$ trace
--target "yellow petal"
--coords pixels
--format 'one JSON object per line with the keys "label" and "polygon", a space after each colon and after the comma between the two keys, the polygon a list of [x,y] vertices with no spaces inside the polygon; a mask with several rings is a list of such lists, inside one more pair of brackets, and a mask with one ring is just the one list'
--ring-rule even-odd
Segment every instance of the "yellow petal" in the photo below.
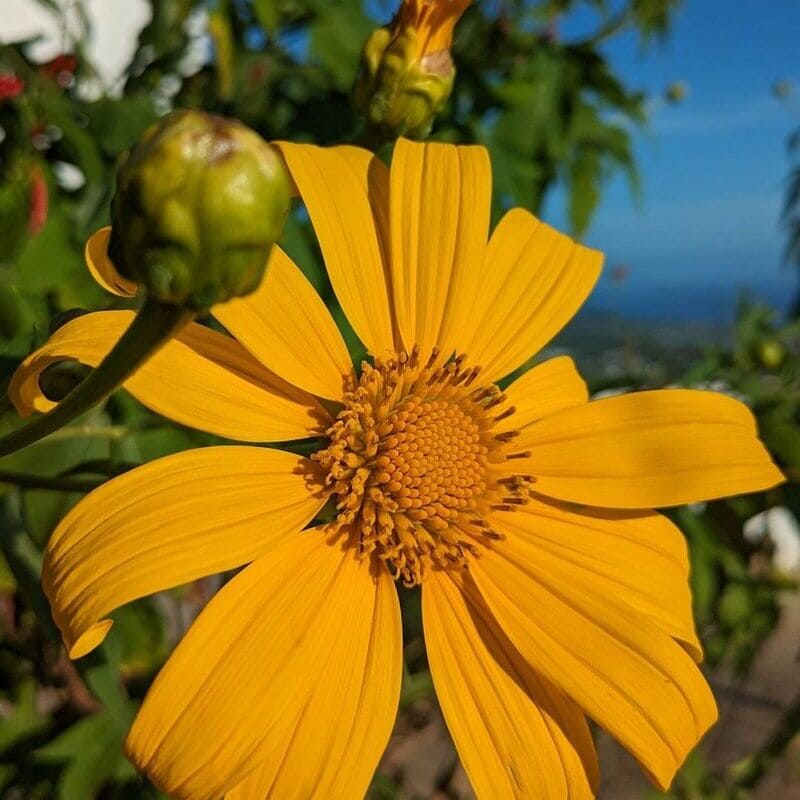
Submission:
{"label": "yellow petal", "polygon": [[464,319],[469,322],[462,332],[458,349],[467,355],[469,362],[482,367],[481,379],[492,383],[510,373],[533,356],[557,334],[581,306],[599,277],[603,257],[601,253],[582,246],[538,220],[528,212],[518,208],[510,211],[504,216],[490,239],[474,304]]}
{"label": "yellow petal", "polygon": [[470,572],[483,598],[509,638],[532,667],[556,685],[637,758],[653,781],[662,789],[667,788],[681,763],[717,717],[716,706],[708,685],[687,652],[643,613],[639,613],[617,595],[590,589],[582,580],[581,570],[543,548],[533,547],[523,537],[508,537],[470,566]]}
{"label": "yellow petal", "polygon": [[388,169],[369,151],[350,146],[323,148],[312,145],[277,142],[308,211],[319,242],[334,291],[351,325],[368,350],[377,356],[386,357],[394,352],[395,346],[390,300],[390,286],[386,264],[388,256]]}
{"label": "yellow petal", "polygon": [[390,173],[391,266],[396,318],[406,351],[418,344],[425,358],[434,345],[440,345],[444,358],[451,353],[463,331],[477,288],[487,244],[491,197],[491,169],[487,151],[482,147],[460,147],[438,143],[422,144],[400,139],[395,148]]}
{"label": "yellow petal", "polygon": [[96,231],[88,240],[85,247],[85,259],[89,270],[96,282],[107,291],[122,297],[132,297],[136,295],[138,290],[138,285],[120,275],[108,255],[107,251],[111,233],[111,227],[107,226]]}
{"label": "yellow petal", "polygon": [[536,492],[560,499],[597,506],[619,508],[664,507],[766,489],[781,483],[784,478],[757,437],[755,421],[747,407],[732,398],[711,392],[678,389],[642,392],[607,398],[552,415],[527,428],[519,442],[519,447],[530,452],[530,457],[513,463],[514,469],[534,475]]}
{"label": "yellow petal", "polygon": [[401,672],[401,632],[397,592],[385,568],[373,571],[368,558],[358,562],[351,551],[326,542],[322,531],[314,529],[295,536],[248,567],[218,593],[191,628],[153,684],[127,739],[127,754],[164,792],[179,800],[216,800],[225,794],[238,800],[257,797],[325,799],[363,797],[391,730],[398,703]]}
{"label": "yellow petal", "polygon": [[572,359],[566,356],[561,356],[536,365],[508,386],[505,391],[509,404],[515,408],[515,413],[497,424],[497,431],[518,430],[521,434],[531,425],[541,419],[559,411],[586,403],[590,397],[585,383],[579,374]]}
{"label": "yellow petal", "polygon": [[437,696],[461,760],[479,800],[534,798],[538,800],[592,800],[599,775],[593,742],[584,715],[577,706],[527,664],[475,592],[467,599],[447,573],[434,572],[423,586],[423,619],[426,648]]}
{"label": "yellow petal", "polygon": [[[154,411],[182,424],[236,440],[257,442],[284,441],[318,435],[330,424],[328,415],[311,395],[289,384],[266,369],[233,339],[196,324],[191,324],[125,382],[124,387],[139,400]],[[51,364],[68,359],[95,367],[116,343],[133,319],[133,311],[107,311],[87,314],[72,320],[57,330],[43,346],[25,359],[12,377],[9,395],[21,416],[28,416],[33,411],[46,412],[56,405],[46,398],[39,387],[38,377]]]}
{"label": "yellow petal", "polygon": [[665,517],[653,512],[630,512],[585,508],[579,510],[532,497],[518,514],[497,513],[492,520],[492,527],[511,538],[520,539],[533,550],[543,550],[570,564],[578,586],[599,595],[612,594],[632,608],[648,616],[666,633],[682,642],[696,661],[702,661],[702,647],[696,635],[692,612],[692,600],[688,581],[689,565],[685,536]]}
{"label": "yellow petal", "polygon": [[353,371],[352,363],[341,335],[327,308],[302,272],[277,245],[272,252],[266,276],[258,290],[249,296],[216,306],[212,313],[261,363],[285,380],[313,394],[333,400],[341,400],[343,392],[343,377]]}
{"label": "yellow petal", "polygon": [[224,446],[192,450],[159,459],[113,479],[88,495],[62,520],[51,537],[44,557],[43,584],[71,658],[81,657],[101,643],[113,622],[105,616],[131,600],[248,563],[306,525],[325,501],[316,493],[314,463],[282,451],[244,446]]}

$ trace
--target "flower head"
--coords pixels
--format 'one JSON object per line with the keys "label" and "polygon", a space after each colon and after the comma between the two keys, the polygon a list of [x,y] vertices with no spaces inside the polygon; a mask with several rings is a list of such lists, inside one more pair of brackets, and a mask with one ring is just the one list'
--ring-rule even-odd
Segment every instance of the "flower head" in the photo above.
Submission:
{"label": "flower head", "polygon": [[525,503],[530,475],[511,475],[497,466],[514,457],[505,450],[517,433],[513,431],[496,432],[494,424],[513,415],[513,407],[497,412],[505,399],[495,385],[473,387],[481,369],[463,367],[463,356],[437,366],[439,353],[434,349],[426,363],[421,362],[417,348],[410,353],[403,352],[385,362],[364,365],[358,385],[344,396],[344,408],[327,432],[331,443],[313,457],[325,470],[325,485],[336,501],[337,517],[333,527],[344,531],[355,529],[361,554],[375,553],[407,588],[421,583],[430,568],[464,568],[468,555],[478,555],[480,545],[503,537],[490,527],[491,511]]}
{"label": "flower head", "polygon": [[354,88],[354,100],[357,108],[371,124],[393,136],[409,136],[422,139],[429,133],[435,118],[441,111],[449,98],[455,76],[455,68],[450,51],[455,25],[473,0],[403,0],[391,25],[375,30],[364,45],[359,73]]}
{"label": "flower head", "polygon": [[[96,648],[112,624],[108,615],[124,602],[216,572],[246,566],[205,608],[152,685],[127,740],[128,756],[164,791],[175,798],[245,800],[252,797],[362,798],[393,727],[402,671],[402,640],[397,585],[421,585],[425,638],[434,685],[462,762],[479,798],[591,798],[598,786],[598,766],[586,718],[595,719],[633,753],[657,786],[666,787],[683,759],[717,717],[713,696],[695,663],[703,658],[691,616],[686,546],[680,531],[652,508],[765,489],[783,480],[757,437],[752,413],[735,399],[703,391],[648,391],[591,402],[571,358],[544,360],[501,390],[497,383],[527,362],[569,321],[597,280],[602,257],[516,208],[489,234],[491,174],[485,149],[399,141],[390,170],[360,148],[279,145],[314,225],[336,296],[371,357],[357,369],[328,310],[297,266],[276,247],[265,281],[256,293],[212,309],[231,337],[193,324],[125,384],[146,405],[177,421],[246,443],[322,438],[313,458],[247,445],[208,447],[156,460],[107,483],[80,502],[54,531],[44,560],[44,586],[72,658]],[[48,408],[35,379],[48,364],[68,357],[93,365],[125,330],[128,312],[87,314],[63,326],[15,374],[10,393],[21,413]],[[107,287],[124,293],[100,249],[89,242],[88,259]]]}

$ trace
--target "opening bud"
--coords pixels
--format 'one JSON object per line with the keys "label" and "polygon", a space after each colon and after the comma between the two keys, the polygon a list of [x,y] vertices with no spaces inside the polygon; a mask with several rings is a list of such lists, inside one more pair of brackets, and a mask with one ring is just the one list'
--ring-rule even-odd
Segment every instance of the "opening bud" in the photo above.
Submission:
{"label": "opening bud", "polygon": [[155,300],[199,310],[254,291],[262,280],[270,251],[283,228],[290,205],[291,191],[290,182],[280,155],[255,132],[237,121],[197,111],[177,111],[166,116],[147,131],[140,142],[124,158],[118,168],[116,193],[112,201],[112,229],[108,256],[123,276],[142,285]]}
{"label": "opening bud", "polygon": [[451,93],[456,71],[450,50],[455,25],[473,0],[404,0],[390,25],[374,31],[367,40],[362,51],[360,67],[353,89],[354,104],[370,125],[389,137],[408,136],[414,138],[425,138],[430,132],[436,116],[441,112]]}

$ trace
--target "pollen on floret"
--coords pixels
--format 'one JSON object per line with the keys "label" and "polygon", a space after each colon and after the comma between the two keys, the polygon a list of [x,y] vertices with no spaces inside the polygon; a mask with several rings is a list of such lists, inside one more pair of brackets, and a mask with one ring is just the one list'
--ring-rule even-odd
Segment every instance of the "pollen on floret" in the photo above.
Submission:
{"label": "pollen on floret", "polygon": [[532,479],[526,475],[509,475],[498,466],[520,454],[514,452],[515,431],[495,432],[495,424],[513,415],[514,409],[496,385],[480,385],[478,367],[465,367],[463,356],[437,367],[437,352],[422,364],[417,348],[386,361],[363,364],[360,380],[345,394],[345,406],[328,432],[329,446],[312,456],[326,472],[325,487],[336,505],[335,527],[349,534],[362,557],[374,554],[408,587],[421,583],[431,568],[460,569],[501,536],[486,522],[489,511],[509,511],[526,502]]}

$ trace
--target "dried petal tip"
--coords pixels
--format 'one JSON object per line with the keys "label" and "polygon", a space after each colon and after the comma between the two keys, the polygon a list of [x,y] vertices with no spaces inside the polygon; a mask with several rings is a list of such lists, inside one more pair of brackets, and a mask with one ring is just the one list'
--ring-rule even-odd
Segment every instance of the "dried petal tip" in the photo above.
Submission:
{"label": "dried petal tip", "polygon": [[472,0],[404,0],[390,26],[377,29],[368,39],[363,49],[360,68],[353,90],[354,103],[368,123],[391,137],[406,136],[423,139],[429,134],[435,118],[440,113],[450,96],[455,75],[455,68],[450,51],[454,27]]}
{"label": "dried petal tip", "polygon": [[290,184],[282,160],[276,151],[253,131],[237,121],[195,111],[181,111],[170,114],[147,131],[139,144],[127,154],[118,171],[116,193],[112,203],[112,231],[108,253],[121,275],[144,286],[150,295],[163,302],[179,304],[200,310],[252,292],[260,285],[272,246],[282,230],[290,204]]}

